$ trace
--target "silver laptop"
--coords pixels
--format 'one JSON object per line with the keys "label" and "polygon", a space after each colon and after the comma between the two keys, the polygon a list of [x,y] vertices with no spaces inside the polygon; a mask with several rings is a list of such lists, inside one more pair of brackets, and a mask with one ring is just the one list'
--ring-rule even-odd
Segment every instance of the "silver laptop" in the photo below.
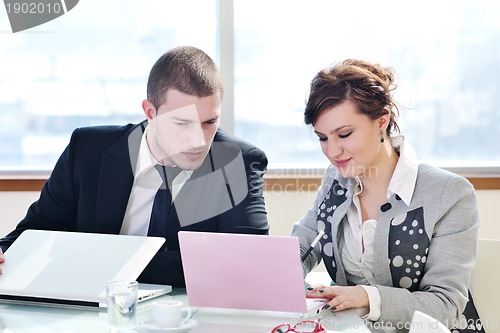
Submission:
{"label": "silver laptop", "polygon": [[300,249],[298,237],[220,233],[180,231],[178,234],[189,305],[202,311],[215,312],[302,318],[318,314],[327,300],[306,298],[306,290],[300,258]]}
{"label": "silver laptop", "polygon": [[[149,237],[38,230],[26,230],[16,240],[5,253],[5,261],[1,266],[3,272],[0,276],[0,302],[71,307],[80,307],[100,309],[107,306],[105,283],[111,280],[135,281],[165,241],[162,237]],[[139,301],[166,294],[172,290],[171,286],[139,284]]]}

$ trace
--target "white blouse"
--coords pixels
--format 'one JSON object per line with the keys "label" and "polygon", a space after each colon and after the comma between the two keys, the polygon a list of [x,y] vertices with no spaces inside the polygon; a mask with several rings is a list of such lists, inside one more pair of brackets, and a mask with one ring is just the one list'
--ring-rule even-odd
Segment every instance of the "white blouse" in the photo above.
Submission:
{"label": "white blouse", "polygon": [[[363,192],[363,184],[359,178],[355,177],[357,184],[354,189],[353,200],[347,214],[347,222],[343,227],[344,232],[339,243],[343,263],[346,273],[347,280],[354,284],[362,286],[368,294],[370,306],[370,311],[366,310],[357,312],[364,318],[375,321],[380,318],[381,304],[380,294],[375,286],[369,286],[368,281],[363,272],[363,269],[373,272],[374,258],[374,253],[373,248],[375,233],[377,226],[377,221],[373,219],[362,221],[360,204],[358,195]],[[390,181],[386,195],[388,200],[393,194],[397,194],[404,201],[406,205],[409,205],[414,191],[418,168],[418,161],[412,147],[402,135],[391,138],[392,145],[400,152],[400,155],[396,167]]]}

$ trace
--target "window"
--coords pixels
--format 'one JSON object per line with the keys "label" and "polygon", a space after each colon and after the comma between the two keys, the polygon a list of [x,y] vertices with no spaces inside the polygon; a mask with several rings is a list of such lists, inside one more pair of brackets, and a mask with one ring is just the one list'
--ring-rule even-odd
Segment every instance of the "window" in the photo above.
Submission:
{"label": "window", "polygon": [[500,15],[500,2],[464,0],[435,1],[429,0],[413,2],[393,0],[375,1],[363,0],[345,1],[317,0],[305,2],[247,0],[234,0],[235,41],[235,133],[254,142],[267,152],[271,162],[325,162],[312,129],[303,124],[303,113],[310,80],[320,69],[345,58],[360,58],[395,68],[399,85],[395,98],[399,102],[401,114],[399,123],[402,131],[409,139],[421,159],[438,162],[443,165],[500,165],[500,115],[498,102],[500,69],[500,26],[497,19]]}
{"label": "window", "polygon": [[[223,112],[235,121],[228,126],[236,135],[261,147],[268,155],[271,167],[290,166],[292,162],[302,165],[327,165],[311,127],[303,125],[303,113],[309,82],[317,71],[335,61],[350,57],[358,57],[396,68],[399,86],[396,98],[401,107],[400,127],[422,159],[446,165],[500,166],[500,115],[497,98],[500,88],[497,78],[500,74],[500,26],[497,19],[500,15],[500,2],[492,0],[477,1],[471,0],[422,1],[316,0],[305,2],[278,0],[197,0],[185,1],[163,0],[110,0],[106,1],[80,1],[74,9],[59,18],[28,31],[12,34],[5,11],[0,12],[0,65],[0,169],[50,169],[65,147],[74,128],[82,126],[136,122],[144,119],[140,103],[145,97],[148,72],[161,53],[177,45],[190,44],[202,48],[232,74],[224,96],[232,102]],[[235,30],[220,36],[234,36],[234,40],[218,39],[220,26]],[[230,21],[234,25],[224,25],[220,21]]]}
{"label": "window", "polygon": [[9,22],[5,12],[0,9],[0,30],[5,31],[0,36],[0,162],[2,169],[51,169],[69,141],[70,134],[76,127],[92,125],[123,124],[145,120],[141,106],[142,100],[146,98],[146,85],[150,69],[162,53],[175,46],[187,44],[196,45],[215,58],[217,15],[214,0],[169,1],[161,0],[107,0],[103,1],[80,1],[75,8],[59,18],[27,31],[14,34],[5,32],[10,30]]}

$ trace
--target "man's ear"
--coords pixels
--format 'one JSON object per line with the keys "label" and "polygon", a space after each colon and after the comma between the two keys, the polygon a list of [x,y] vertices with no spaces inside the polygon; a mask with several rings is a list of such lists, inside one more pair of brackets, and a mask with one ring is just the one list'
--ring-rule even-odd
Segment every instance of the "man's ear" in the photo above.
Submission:
{"label": "man's ear", "polygon": [[146,117],[148,121],[151,121],[156,115],[156,109],[150,101],[146,99],[147,100],[143,100],[142,105],[143,110]]}

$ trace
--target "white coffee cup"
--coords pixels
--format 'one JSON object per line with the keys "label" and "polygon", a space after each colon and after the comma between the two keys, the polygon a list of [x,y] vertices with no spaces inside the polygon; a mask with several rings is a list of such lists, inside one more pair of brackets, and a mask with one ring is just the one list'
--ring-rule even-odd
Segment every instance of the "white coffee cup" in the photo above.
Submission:
{"label": "white coffee cup", "polygon": [[152,308],[153,312],[153,317],[156,324],[161,328],[171,328],[178,327],[184,324],[190,320],[193,314],[192,309],[188,307],[184,307],[182,302],[177,300],[161,300],[153,302]]}

